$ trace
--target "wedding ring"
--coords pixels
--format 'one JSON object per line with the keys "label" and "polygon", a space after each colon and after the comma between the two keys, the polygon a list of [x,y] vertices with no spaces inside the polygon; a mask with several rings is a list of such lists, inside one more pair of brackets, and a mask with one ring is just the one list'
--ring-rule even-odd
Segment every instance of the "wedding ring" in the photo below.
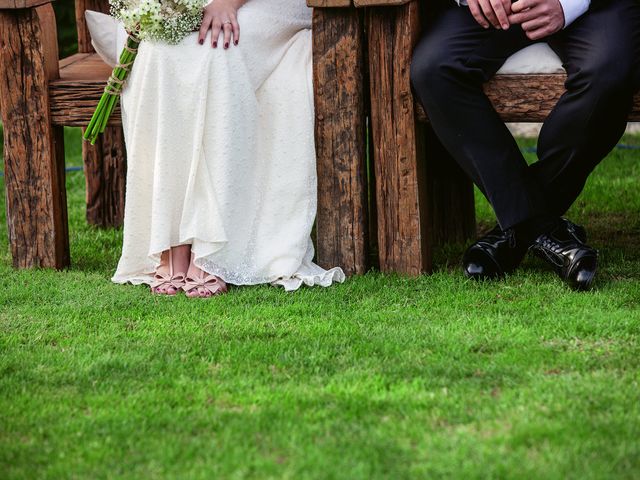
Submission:
{"label": "wedding ring", "polygon": [[232,24],[232,22],[230,21],[226,21],[222,23],[224,24],[222,25],[228,24]]}

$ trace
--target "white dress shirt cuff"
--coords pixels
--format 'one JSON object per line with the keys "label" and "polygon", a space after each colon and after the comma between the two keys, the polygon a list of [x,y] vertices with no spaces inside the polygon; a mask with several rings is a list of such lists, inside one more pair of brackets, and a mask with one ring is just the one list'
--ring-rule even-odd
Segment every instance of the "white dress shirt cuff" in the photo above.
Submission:
{"label": "white dress shirt cuff", "polygon": [[564,13],[565,23],[564,28],[568,27],[569,25],[588,10],[590,5],[590,0],[559,0],[562,7]]}

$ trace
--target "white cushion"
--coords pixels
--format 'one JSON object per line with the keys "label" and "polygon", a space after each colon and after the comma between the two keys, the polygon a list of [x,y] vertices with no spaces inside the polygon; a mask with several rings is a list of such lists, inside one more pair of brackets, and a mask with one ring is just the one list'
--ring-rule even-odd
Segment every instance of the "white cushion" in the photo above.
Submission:
{"label": "white cushion", "polygon": [[118,63],[119,58],[127,39],[127,32],[119,21],[109,15],[94,11],[86,10],[85,17],[92,41],[93,47],[104,62],[113,67]]}
{"label": "white cushion", "polygon": [[552,49],[545,43],[537,43],[521,50],[509,57],[498,73],[505,74],[520,74],[543,73],[560,73],[564,72],[561,61]]}

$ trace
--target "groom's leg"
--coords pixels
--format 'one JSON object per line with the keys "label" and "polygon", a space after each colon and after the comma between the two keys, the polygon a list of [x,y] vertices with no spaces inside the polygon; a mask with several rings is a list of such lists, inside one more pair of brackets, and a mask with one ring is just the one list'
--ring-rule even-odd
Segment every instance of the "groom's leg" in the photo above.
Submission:
{"label": "groom's leg", "polygon": [[514,25],[507,31],[481,28],[473,18],[468,9],[453,6],[442,11],[426,29],[426,34],[416,48],[413,59],[411,77],[414,90],[428,114],[434,130],[446,148],[487,197],[494,209],[501,227],[506,230],[525,221],[546,215],[543,196],[534,176],[529,173],[527,165],[514,139],[483,92],[482,86],[501,66],[512,53],[530,44],[520,27]]}
{"label": "groom's leg", "polygon": [[543,187],[548,199],[548,205],[554,214],[561,215],[571,206],[583,188],[588,176],[595,167],[614,147],[624,132],[634,92],[640,87],[640,3],[635,0],[618,0],[590,11],[566,29],[549,39],[550,44],[562,59],[568,74],[566,85],[567,90],[544,124],[538,142],[539,161],[530,167]]}

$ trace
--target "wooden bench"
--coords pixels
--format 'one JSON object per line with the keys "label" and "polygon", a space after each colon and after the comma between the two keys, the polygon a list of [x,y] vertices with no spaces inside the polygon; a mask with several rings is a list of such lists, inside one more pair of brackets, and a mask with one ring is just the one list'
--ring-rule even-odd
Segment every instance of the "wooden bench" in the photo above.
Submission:
{"label": "wooden bench", "polygon": [[[410,55],[421,31],[422,14],[416,0],[308,0],[314,11],[314,68],[319,186],[317,253],[319,263],[326,266],[342,265],[349,274],[362,273],[377,264],[384,272],[395,271],[415,275],[431,269],[433,246],[446,241],[463,241],[476,233],[472,185],[440,145],[413,99],[409,83]],[[63,126],[83,126],[88,123],[111,69],[94,54],[84,19],[84,10],[108,11],[108,0],[75,0],[80,52],[58,62],[55,17],[50,0],[0,0],[0,98],[4,132],[7,221],[14,266],[23,268],[36,266],[62,268],[69,265],[69,244],[64,176],[64,147]],[[84,143],[83,152],[87,182],[87,219],[95,225],[119,225],[123,221],[126,159],[119,114],[113,115],[109,129],[94,148]],[[503,118],[508,121],[539,121],[544,119],[563,91],[563,75],[497,76],[486,88]],[[640,100],[637,96],[630,120],[640,120]]]}
{"label": "wooden bench", "polygon": [[[371,247],[377,242],[379,268],[385,272],[398,272],[414,275],[431,270],[433,246],[444,242],[465,240],[475,234],[475,216],[472,184],[449,156],[433,133],[421,108],[413,101],[409,76],[412,51],[421,34],[424,18],[428,13],[428,2],[416,0],[308,0],[308,5],[313,7],[314,69],[319,186],[318,225],[318,262],[324,266],[341,265],[348,273],[363,273],[372,265]],[[565,74],[548,75],[499,75],[487,84],[485,90],[503,119],[512,122],[536,122],[544,120],[564,91]],[[630,121],[640,120],[640,95],[636,95]],[[372,155],[373,167],[365,159],[368,148]]]}
{"label": "wooden bench", "polygon": [[[7,221],[14,267],[66,267],[70,262],[66,203],[63,126],[85,126],[90,118],[110,73],[110,68],[101,61],[93,51],[84,18],[85,9],[108,11],[108,0],[75,0],[78,29],[78,53],[58,62],[57,33],[52,0],[0,0],[0,100],[4,130],[5,176],[7,207]],[[126,157],[119,115],[115,115],[111,126],[94,147],[84,142],[83,153],[87,190],[87,221],[99,226],[118,226],[122,224],[124,208]]]}

